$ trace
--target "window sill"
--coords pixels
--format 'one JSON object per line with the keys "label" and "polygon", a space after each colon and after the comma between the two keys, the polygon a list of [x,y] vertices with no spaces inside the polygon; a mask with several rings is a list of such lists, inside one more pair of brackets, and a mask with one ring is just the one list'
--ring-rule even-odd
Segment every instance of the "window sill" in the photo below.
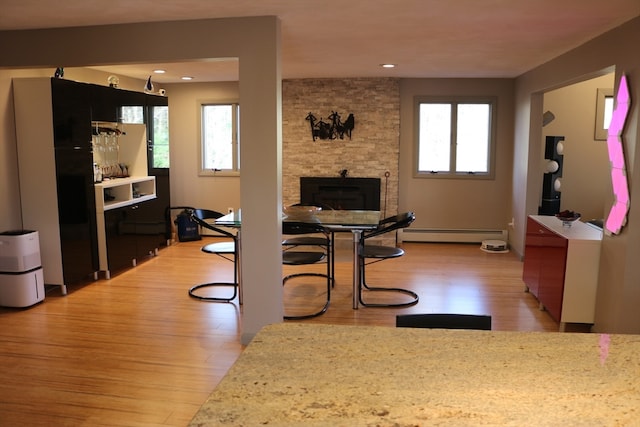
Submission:
{"label": "window sill", "polygon": [[198,174],[199,177],[237,177],[241,176],[239,171],[224,170],[201,170]]}
{"label": "window sill", "polygon": [[495,176],[491,173],[459,173],[437,172],[434,173],[430,172],[418,172],[414,174],[414,178],[433,179],[460,179],[483,180],[493,180]]}

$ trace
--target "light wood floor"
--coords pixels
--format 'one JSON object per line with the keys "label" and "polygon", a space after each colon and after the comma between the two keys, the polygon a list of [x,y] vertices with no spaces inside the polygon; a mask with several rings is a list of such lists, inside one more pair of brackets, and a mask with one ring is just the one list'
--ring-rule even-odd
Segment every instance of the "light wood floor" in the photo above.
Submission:
{"label": "light wood floor", "polygon": [[[231,263],[200,252],[201,241],[177,244],[162,250],[158,256],[112,278],[81,286],[70,286],[68,296],[61,296],[58,288],[52,288],[43,303],[27,309],[0,308],[0,426],[185,426],[242,351],[239,341],[241,308],[236,304],[201,302],[188,297],[187,290],[193,283],[230,277]],[[372,308],[351,309],[351,263],[348,253],[338,256],[336,285],[329,310],[325,315],[308,321],[334,324],[394,326],[396,313],[440,312],[487,313],[492,315],[494,330],[556,331],[558,326],[525,290],[521,279],[522,263],[512,254],[487,254],[474,244],[429,244],[413,243],[404,245],[406,256],[369,266],[367,270],[370,283],[390,282],[415,290],[420,296],[420,304],[404,309]],[[287,309],[293,309],[294,300],[314,287],[301,284],[288,290],[285,299]]]}

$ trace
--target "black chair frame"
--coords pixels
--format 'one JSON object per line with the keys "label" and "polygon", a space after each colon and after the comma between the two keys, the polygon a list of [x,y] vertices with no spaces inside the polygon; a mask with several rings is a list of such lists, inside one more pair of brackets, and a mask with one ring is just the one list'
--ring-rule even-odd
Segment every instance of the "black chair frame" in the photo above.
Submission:
{"label": "black chair frame", "polygon": [[[284,265],[307,265],[314,264],[325,261],[327,268],[326,273],[306,272],[289,274],[283,278],[283,286],[291,279],[305,276],[324,277],[327,281],[327,290],[325,303],[320,310],[312,313],[300,315],[284,315],[284,319],[289,320],[296,320],[307,319],[319,316],[325,313],[329,307],[331,294],[331,289],[333,285],[332,268],[330,257],[332,241],[329,231],[318,224],[288,221],[283,221],[282,226],[282,234],[293,236],[298,235],[321,234],[325,237],[309,237],[305,236],[293,237],[284,241],[298,239],[296,244],[287,244],[283,243],[284,248],[282,253]],[[324,251],[298,250],[299,246],[320,246]],[[304,239],[312,239],[307,241],[306,245]]]}
{"label": "black chair frame", "polygon": [[[329,255],[330,271],[330,275],[333,288],[335,284],[335,232],[325,230],[325,236],[320,237],[312,236],[300,236],[285,238],[282,243],[285,251],[298,246],[317,246],[327,251]],[[313,206],[320,208],[323,210],[334,210],[330,206],[322,204],[313,204]],[[326,238],[327,232],[329,237],[329,247],[326,246]],[[291,206],[303,206],[304,204],[298,203]]]}
{"label": "black chair frame", "polygon": [[[212,282],[199,284],[190,288],[188,292],[191,297],[199,300],[211,302],[230,302],[238,297],[240,305],[242,302],[242,294],[238,278],[238,271],[239,267],[238,262],[239,257],[238,250],[238,240],[237,235],[224,229],[215,226],[206,221],[208,219],[217,219],[224,215],[215,211],[200,209],[192,209],[192,219],[202,228],[207,229],[232,240],[231,241],[211,243],[204,245],[201,249],[203,252],[216,255],[234,263],[234,269],[233,282]],[[197,291],[208,287],[232,287],[233,291],[231,295],[227,297],[216,297],[200,295]]]}
{"label": "black chair frame", "polygon": [[492,326],[492,319],[491,315],[455,314],[426,313],[424,314],[412,314],[396,315],[396,327],[425,328],[454,329],[491,330]]}
{"label": "black chair frame", "polygon": [[[378,245],[367,245],[366,240],[389,232],[408,227],[415,219],[415,215],[413,211],[382,219],[377,228],[368,232],[363,232],[360,241],[359,255],[360,285],[358,288],[358,298],[361,305],[368,307],[408,307],[417,304],[419,300],[418,294],[411,290],[395,287],[375,287],[367,284],[365,274],[365,266],[374,263],[387,259],[399,257],[405,254],[402,248]],[[394,303],[371,303],[364,300],[363,293],[364,290],[374,292],[395,292],[407,295],[410,299],[406,302]],[[367,263],[366,259],[374,259]]]}

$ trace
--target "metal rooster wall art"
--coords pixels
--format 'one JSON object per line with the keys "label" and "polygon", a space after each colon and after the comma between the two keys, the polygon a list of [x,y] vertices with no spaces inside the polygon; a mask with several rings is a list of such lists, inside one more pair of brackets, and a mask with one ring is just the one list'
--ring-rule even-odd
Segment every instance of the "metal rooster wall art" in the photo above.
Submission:
{"label": "metal rooster wall art", "polygon": [[343,123],[338,112],[332,111],[328,118],[329,122],[325,122],[321,117],[319,121],[317,119],[311,112],[307,115],[306,120],[310,122],[310,127],[313,141],[318,140],[316,139],[327,140],[344,139],[345,134],[350,139],[353,130],[355,126],[355,120],[354,116],[351,112]]}

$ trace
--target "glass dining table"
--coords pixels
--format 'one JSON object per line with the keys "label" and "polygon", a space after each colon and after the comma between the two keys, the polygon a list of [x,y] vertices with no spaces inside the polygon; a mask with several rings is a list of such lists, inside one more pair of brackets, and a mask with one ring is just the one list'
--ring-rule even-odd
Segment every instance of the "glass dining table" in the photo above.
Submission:
{"label": "glass dining table", "polygon": [[[332,239],[335,232],[351,232],[353,245],[353,272],[352,276],[353,296],[353,309],[359,309],[358,290],[360,283],[359,254],[359,246],[363,231],[375,229],[378,225],[380,220],[380,211],[358,210],[322,210],[309,217],[305,217],[300,219],[296,218],[295,222],[304,222],[320,224],[328,230],[332,232]],[[239,265],[241,265],[241,237],[242,217],[241,210],[239,210],[228,214],[220,218],[215,221],[216,225],[238,229],[238,241]],[[285,217],[284,221],[292,220]],[[241,274],[237,280],[241,281]]]}

